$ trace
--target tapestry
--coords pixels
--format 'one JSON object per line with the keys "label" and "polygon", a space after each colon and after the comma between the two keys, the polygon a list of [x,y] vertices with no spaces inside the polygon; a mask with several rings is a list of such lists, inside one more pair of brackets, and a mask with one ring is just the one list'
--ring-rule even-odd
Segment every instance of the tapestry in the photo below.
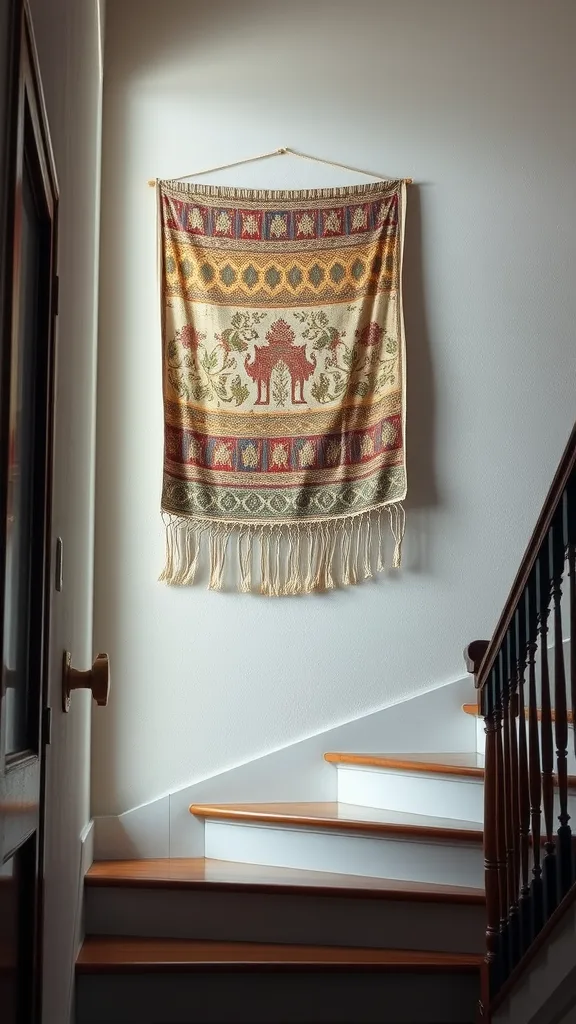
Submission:
{"label": "tapestry", "polygon": [[291,191],[239,189],[168,181],[158,182],[165,436],[162,505],[166,528],[166,563],[161,579],[171,584],[193,584],[203,548],[207,553],[210,589],[222,589],[229,572],[241,592],[257,591],[269,595],[308,593],[364,580],[385,568],[385,525],[389,523],[394,543],[391,566],[400,565],[406,489],[405,446],[405,355],[401,288],[406,192],[405,181],[397,180],[347,187]]}

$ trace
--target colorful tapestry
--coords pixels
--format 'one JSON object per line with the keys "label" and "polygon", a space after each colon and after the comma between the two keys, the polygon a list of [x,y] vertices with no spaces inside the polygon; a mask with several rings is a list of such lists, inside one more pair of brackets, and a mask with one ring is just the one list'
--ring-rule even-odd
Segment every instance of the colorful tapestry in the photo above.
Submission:
{"label": "colorful tapestry", "polygon": [[173,584],[193,583],[204,546],[209,556],[209,587],[218,590],[235,578],[241,591],[257,590],[266,594],[298,594],[359,582],[385,567],[385,522],[390,522],[394,543],[391,565],[399,566],[404,522],[402,502],[406,494],[405,445],[405,361],[401,287],[406,186],[402,180],[356,186],[296,191],[249,190],[164,181],[158,184],[160,237],[165,447],[162,502],[167,538],[166,564],[161,579]]}

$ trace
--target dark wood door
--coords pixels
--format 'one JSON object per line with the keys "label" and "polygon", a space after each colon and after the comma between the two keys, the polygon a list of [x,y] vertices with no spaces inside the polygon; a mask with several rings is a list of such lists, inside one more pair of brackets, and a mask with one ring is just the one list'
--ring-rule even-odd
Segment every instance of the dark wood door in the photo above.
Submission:
{"label": "dark wood door", "polygon": [[49,738],[49,710],[46,704],[50,599],[50,522],[54,409],[55,275],[57,188],[28,10],[21,0],[0,0],[0,529],[0,649],[3,655],[0,709],[0,1020],[5,1024],[24,1024],[40,1020],[44,750]]}

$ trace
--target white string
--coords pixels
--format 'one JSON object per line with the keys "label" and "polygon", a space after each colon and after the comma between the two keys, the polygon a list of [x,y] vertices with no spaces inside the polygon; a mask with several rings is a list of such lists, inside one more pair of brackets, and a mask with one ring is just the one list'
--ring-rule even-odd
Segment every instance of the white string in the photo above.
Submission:
{"label": "white string", "polygon": [[[298,152],[287,147],[281,148],[228,163],[192,172],[169,179],[177,182],[189,177],[196,177],[256,161],[280,155],[290,155],[357,173],[380,180],[381,176],[368,171],[363,170],[338,162]],[[151,187],[155,187],[160,179],[155,179],[148,182]],[[411,177],[402,180],[407,184],[413,183]]]}

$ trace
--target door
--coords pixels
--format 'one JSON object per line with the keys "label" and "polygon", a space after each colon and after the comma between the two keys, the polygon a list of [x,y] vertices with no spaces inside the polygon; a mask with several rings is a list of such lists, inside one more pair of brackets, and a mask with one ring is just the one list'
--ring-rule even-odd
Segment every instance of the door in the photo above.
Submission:
{"label": "door", "polygon": [[57,188],[27,8],[20,0],[0,0],[0,75],[0,155],[0,243],[1,249],[0,324],[0,646],[3,655],[0,709],[0,1018],[3,1024],[27,1024],[40,1020],[44,751],[50,737],[47,689],[50,594],[50,522],[54,407],[55,279]]}

